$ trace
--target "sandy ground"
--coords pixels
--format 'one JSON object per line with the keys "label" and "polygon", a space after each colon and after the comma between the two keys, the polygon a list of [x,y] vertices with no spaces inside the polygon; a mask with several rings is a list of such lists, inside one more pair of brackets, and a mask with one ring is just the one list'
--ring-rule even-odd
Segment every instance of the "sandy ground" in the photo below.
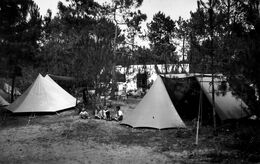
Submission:
{"label": "sandy ground", "polygon": [[[169,129],[165,130],[147,129],[136,129],[126,126],[120,125],[119,122],[91,119],[81,120],[74,110],[69,110],[60,113],[59,115],[55,114],[51,115],[38,115],[34,117],[28,116],[8,116],[5,121],[2,121],[0,132],[0,163],[12,163],[31,164],[46,163],[51,164],[104,163],[118,164],[125,163],[135,163],[139,164],[150,163],[154,164],[163,163],[210,163],[214,162],[221,163],[238,163],[249,162],[247,157],[239,150],[228,146],[228,144],[234,142],[233,133],[226,131],[219,132],[218,136],[212,135],[211,128],[207,127],[201,129],[199,145],[195,145],[195,130],[191,123],[187,123],[188,129]],[[123,111],[134,109],[135,104],[129,104],[122,107]],[[258,157],[253,163],[260,159]]]}

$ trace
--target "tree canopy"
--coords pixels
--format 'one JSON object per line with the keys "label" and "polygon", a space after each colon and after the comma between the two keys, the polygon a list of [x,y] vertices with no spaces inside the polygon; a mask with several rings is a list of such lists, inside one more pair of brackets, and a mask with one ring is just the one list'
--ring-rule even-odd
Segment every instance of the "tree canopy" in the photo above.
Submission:
{"label": "tree canopy", "polygon": [[[1,64],[0,75],[5,78],[18,73],[21,67],[23,75],[21,85],[27,86],[32,78],[40,72],[76,77],[79,86],[86,86],[101,90],[109,91],[115,74],[115,65],[148,64],[154,64],[189,63],[190,72],[215,73],[223,73],[233,82],[232,86],[239,94],[248,93],[245,97],[251,106],[258,112],[259,105],[260,69],[258,65],[260,61],[260,6],[258,0],[198,0],[197,10],[191,13],[190,19],[185,20],[181,17],[177,20],[173,20],[162,11],[155,13],[151,22],[147,23],[148,32],[144,32],[142,23],[147,19],[146,14],[139,10],[143,0],[111,0],[111,3],[101,4],[93,0],[68,0],[64,5],[61,1],[57,4],[58,12],[55,16],[49,9],[44,17],[40,15],[38,6],[31,0],[1,0],[0,5],[0,58]],[[149,41],[149,47],[140,47],[135,39],[141,36]]]}
{"label": "tree canopy", "polygon": [[14,67],[20,65],[25,65],[29,63],[33,63],[36,59],[36,55],[39,49],[39,40],[41,39],[42,27],[41,29],[42,20],[40,15],[38,6],[31,0],[23,0],[19,1],[13,0],[3,0],[0,4],[0,52],[1,56],[0,58],[1,64],[5,65],[8,70],[12,72]]}

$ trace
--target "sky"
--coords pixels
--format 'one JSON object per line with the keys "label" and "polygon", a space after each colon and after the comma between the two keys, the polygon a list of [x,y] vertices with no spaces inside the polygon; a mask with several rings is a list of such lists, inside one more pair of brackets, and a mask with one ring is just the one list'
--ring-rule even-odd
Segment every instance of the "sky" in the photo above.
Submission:
{"label": "sky", "polygon": [[[154,14],[160,11],[165,12],[166,16],[170,16],[173,20],[177,20],[180,16],[186,19],[190,17],[190,11],[195,11],[195,10],[197,6],[197,0],[143,0],[143,3],[140,9],[143,13],[147,14],[147,21],[149,22],[151,21]],[[66,0],[34,0],[39,7],[40,9],[40,14],[45,15],[47,11],[47,9],[51,9],[55,14],[57,11],[57,5],[58,1],[66,2],[64,1]],[[97,0],[97,2],[101,2],[102,3],[106,1],[107,0]]]}
{"label": "sky", "polygon": [[140,9],[143,13],[146,13],[148,17],[147,20],[149,23],[152,19],[154,14],[160,11],[162,11],[166,16],[170,16],[173,20],[177,20],[179,17],[180,16],[186,19],[190,17],[190,11],[195,11],[197,6],[197,0],[143,0],[143,3]]}
{"label": "sky", "polygon": [[[139,9],[141,10],[141,12],[146,14],[147,15],[147,19],[145,23],[141,26],[145,29],[145,24],[151,21],[154,15],[160,11],[164,13],[165,13],[166,16],[170,16],[172,20],[177,20],[180,16],[185,19],[191,18],[190,17],[190,11],[195,11],[197,7],[197,0],[143,0],[143,4],[142,5]],[[39,6],[41,15],[46,15],[47,11],[47,9],[51,9],[53,13],[53,15],[57,13],[58,9],[57,8],[57,3],[60,1],[65,2],[65,0],[34,0],[37,5]],[[95,0],[101,4],[107,1],[110,2],[110,0]],[[146,42],[145,45],[143,46],[146,46]]]}

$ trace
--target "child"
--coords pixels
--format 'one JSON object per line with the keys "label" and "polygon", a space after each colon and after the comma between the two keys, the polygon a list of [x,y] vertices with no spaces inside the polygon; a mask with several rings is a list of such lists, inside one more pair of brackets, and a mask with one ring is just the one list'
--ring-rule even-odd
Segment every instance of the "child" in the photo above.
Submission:
{"label": "child", "polygon": [[118,121],[122,121],[123,119],[123,113],[120,109],[120,106],[116,106],[117,114],[116,113],[116,118],[114,118]]}
{"label": "child", "polygon": [[84,106],[83,107],[83,108],[79,115],[80,115],[80,118],[84,119],[88,119],[89,117],[89,115]]}

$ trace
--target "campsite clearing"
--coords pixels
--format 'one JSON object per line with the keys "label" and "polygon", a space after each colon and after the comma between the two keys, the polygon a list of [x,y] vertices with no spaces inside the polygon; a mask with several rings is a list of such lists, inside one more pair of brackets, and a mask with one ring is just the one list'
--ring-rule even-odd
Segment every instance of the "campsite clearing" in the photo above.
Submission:
{"label": "campsite clearing", "polygon": [[[121,125],[118,122],[92,119],[88,119],[84,120],[80,119],[74,110],[68,110],[60,113],[51,115],[38,115],[28,120],[29,116],[8,116],[5,121],[1,120],[0,141],[0,163],[20,163],[24,164],[33,163],[104,163],[206,163],[213,163],[211,162],[226,163],[260,162],[259,147],[260,143],[251,141],[259,141],[259,130],[251,129],[246,125],[240,125],[238,132],[238,127],[232,126],[227,126],[219,130],[217,136],[213,135],[211,127],[202,127],[199,141],[199,145],[195,145],[195,130],[194,123],[185,121],[187,128],[183,129],[167,129],[163,130],[149,129],[134,129],[130,127]],[[137,104],[129,103],[121,107],[123,111],[130,110]]]}

